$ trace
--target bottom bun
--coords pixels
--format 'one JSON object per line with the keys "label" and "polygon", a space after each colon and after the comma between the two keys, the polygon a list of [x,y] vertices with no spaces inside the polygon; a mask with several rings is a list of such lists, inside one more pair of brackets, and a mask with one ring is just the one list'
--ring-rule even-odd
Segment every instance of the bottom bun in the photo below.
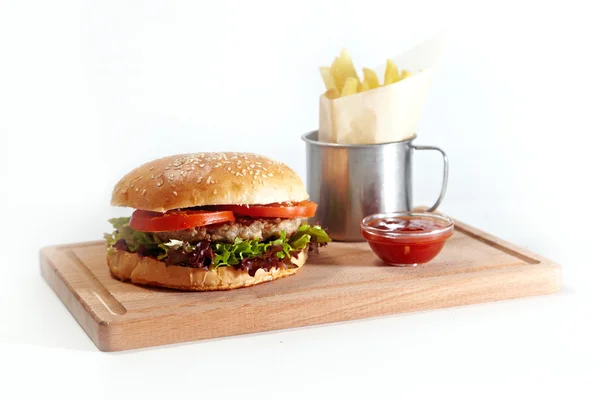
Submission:
{"label": "bottom bun", "polygon": [[162,287],[190,291],[202,291],[227,290],[251,286],[285,277],[296,273],[305,264],[307,257],[307,248],[294,259],[283,261],[288,268],[272,268],[268,271],[261,269],[257,270],[254,276],[250,276],[245,270],[232,267],[220,267],[215,270],[209,270],[171,265],[167,266],[164,262],[148,257],[144,257],[137,254],[119,250],[107,256],[108,265],[113,276],[123,281],[130,281],[135,284]]}

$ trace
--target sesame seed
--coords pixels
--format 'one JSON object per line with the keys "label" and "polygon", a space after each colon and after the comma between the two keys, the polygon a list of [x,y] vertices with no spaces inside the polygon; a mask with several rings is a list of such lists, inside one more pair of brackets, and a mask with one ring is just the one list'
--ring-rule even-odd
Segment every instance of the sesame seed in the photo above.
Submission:
{"label": "sesame seed", "polygon": [[269,177],[273,177],[274,175],[271,173],[268,174]]}
{"label": "sesame seed", "polygon": [[267,175],[264,174],[260,175],[264,178],[267,178]]}
{"label": "sesame seed", "polygon": [[213,192],[213,194],[217,194],[217,190],[216,188]]}
{"label": "sesame seed", "polygon": [[196,181],[196,183],[201,183],[202,181],[202,177],[199,177]]}
{"label": "sesame seed", "polygon": [[159,181],[157,181],[157,187],[158,187],[162,186],[164,182],[161,180]]}
{"label": "sesame seed", "polygon": [[177,192],[175,191],[173,191],[173,195],[176,196],[177,196]]}
{"label": "sesame seed", "polygon": [[146,189],[144,188],[141,193],[143,195],[145,195],[146,191]]}
{"label": "sesame seed", "polygon": [[136,187],[135,190],[135,192],[138,192],[139,189]]}

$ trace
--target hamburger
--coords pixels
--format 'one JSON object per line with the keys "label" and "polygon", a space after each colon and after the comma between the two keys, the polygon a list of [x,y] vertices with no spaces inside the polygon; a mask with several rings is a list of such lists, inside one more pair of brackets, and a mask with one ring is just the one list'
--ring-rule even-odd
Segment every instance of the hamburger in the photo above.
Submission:
{"label": "hamburger", "polygon": [[305,263],[309,251],[316,251],[332,240],[320,226],[307,224],[307,219],[315,215],[317,204],[309,200],[304,184],[292,169],[280,162],[257,154],[228,152],[184,154],[166,157],[149,162],[136,168],[124,176],[114,187],[110,204],[135,209],[130,217],[113,218],[109,221],[114,228],[113,233],[105,234],[108,267],[115,278],[136,284],[192,291],[225,290],[251,286],[296,274]]}

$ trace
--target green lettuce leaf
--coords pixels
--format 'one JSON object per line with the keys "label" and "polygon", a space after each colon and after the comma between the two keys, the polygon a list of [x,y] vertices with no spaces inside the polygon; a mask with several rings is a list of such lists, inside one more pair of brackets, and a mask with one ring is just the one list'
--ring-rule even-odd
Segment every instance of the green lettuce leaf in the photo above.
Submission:
{"label": "green lettuce leaf", "polygon": [[257,240],[243,240],[236,238],[233,244],[217,242],[213,244],[213,250],[215,257],[213,261],[213,267],[217,268],[221,266],[232,265],[238,265],[243,259],[261,257],[272,247],[277,247],[278,251],[275,253],[279,259],[292,258],[292,252],[296,250],[301,250],[306,246],[298,247],[293,247],[289,242],[285,231],[282,231],[279,238],[271,241],[262,243]]}
{"label": "green lettuce leaf", "polygon": [[302,249],[311,242],[320,244],[324,244],[332,241],[328,235],[319,225],[311,226],[307,224],[302,224],[304,225],[300,226],[296,233],[289,238],[289,242],[291,246],[294,250]]}
{"label": "green lettuce leaf", "polygon": [[[281,231],[279,238],[266,242],[260,242],[256,240],[244,240],[236,238],[234,243],[212,242],[210,246],[213,253],[212,268],[217,268],[221,266],[234,266],[240,264],[243,259],[261,257],[271,248],[275,247],[277,259],[291,258],[293,252],[302,250],[311,243],[324,244],[331,241],[326,232],[319,226],[311,226],[303,223],[295,234],[288,238],[285,231]],[[168,257],[169,251],[178,252],[193,253],[196,249],[194,244],[173,239],[168,242],[163,242],[155,235],[135,230],[129,226],[130,217],[122,217],[108,220],[115,229],[111,234],[104,234],[109,251],[115,251],[114,245],[120,240],[124,240],[128,250],[132,252],[139,252],[141,245],[146,252],[151,252],[157,259],[162,260]]]}
{"label": "green lettuce leaf", "polygon": [[213,252],[215,257],[213,261],[213,268],[217,268],[221,266],[234,265],[238,265],[245,258],[259,257],[263,255],[273,242],[261,243],[257,240],[241,240],[240,238],[236,238],[232,244],[219,242],[212,243]]}
{"label": "green lettuce leaf", "polygon": [[119,239],[124,239],[130,252],[137,252],[142,244],[146,249],[151,250],[157,249],[159,244],[163,242],[154,235],[147,233],[135,230],[129,226],[129,217],[112,218],[109,221],[113,226],[115,230],[112,234],[105,234],[104,236],[107,242],[107,246],[113,246]]}
{"label": "green lettuce leaf", "polygon": [[176,251],[180,250],[187,253],[191,253],[196,249],[193,245],[188,242],[184,242],[179,240],[172,239],[168,242],[164,243],[160,243],[156,246],[164,253],[159,254],[157,257],[158,260],[162,260],[167,257],[169,251]]}

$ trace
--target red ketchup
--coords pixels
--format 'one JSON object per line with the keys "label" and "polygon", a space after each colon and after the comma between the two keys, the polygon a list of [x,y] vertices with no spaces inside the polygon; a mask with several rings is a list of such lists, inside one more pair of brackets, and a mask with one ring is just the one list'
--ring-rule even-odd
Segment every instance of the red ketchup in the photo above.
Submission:
{"label": "red ketchup", "polygon": [[398,212],[398,213],[377,214],[364,218],[361,224],[361,234],[368,242],[371,248],[381,260],[388,264],[399,266],[412,266],[429,262],[437,256],[445,245],[445,241],[453,234],[454,228],[453,222],[450,218],[437,214],[425,213]]}

